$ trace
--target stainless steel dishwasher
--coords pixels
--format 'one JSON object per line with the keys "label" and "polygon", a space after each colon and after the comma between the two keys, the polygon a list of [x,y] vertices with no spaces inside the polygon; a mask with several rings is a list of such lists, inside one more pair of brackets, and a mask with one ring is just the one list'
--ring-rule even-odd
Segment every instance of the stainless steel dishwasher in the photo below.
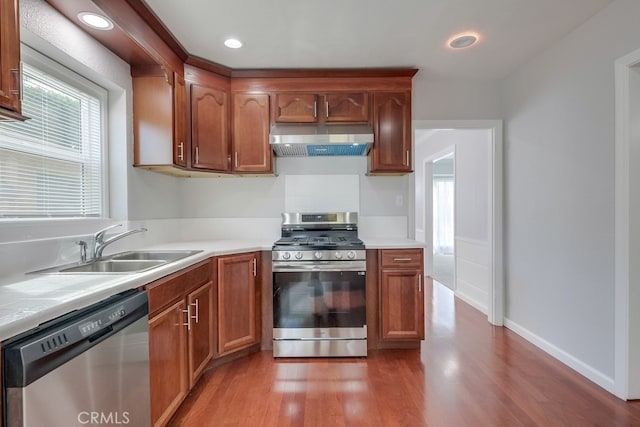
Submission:
{"label": "stainless steel dishwasher", "polygon": [[52,426],[125,425],[146,427],[150,425],[148,328],[148,299],[145,291],[128,291],[81,310],[70,313],[2,343],[3,414],[6,427],[31,426]]}

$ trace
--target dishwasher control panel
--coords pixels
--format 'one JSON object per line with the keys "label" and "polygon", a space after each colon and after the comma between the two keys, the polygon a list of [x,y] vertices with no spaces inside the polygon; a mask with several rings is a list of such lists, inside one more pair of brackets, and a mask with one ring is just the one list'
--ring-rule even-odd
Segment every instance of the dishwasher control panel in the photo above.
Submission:
{"label": "dishwasher control panel", "polygon": [[97,332],[124,317],[127,313],[124,304],[108,311],[105,311],[94,317],[86,320],[78,325],[78,329],[82,337],[87,337]]}

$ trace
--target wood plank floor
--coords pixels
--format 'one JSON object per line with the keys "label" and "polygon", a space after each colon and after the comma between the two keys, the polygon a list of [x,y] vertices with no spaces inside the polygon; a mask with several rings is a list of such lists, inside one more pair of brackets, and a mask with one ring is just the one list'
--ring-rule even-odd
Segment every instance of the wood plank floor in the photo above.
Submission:
{"label": "wood plank floor", "polygon": [[366,359],[290,359],[274,360],[270,352],[263,352],[208,370],[172,420],[172,426],[513,426],[640,426],[640,402],[628,403],[618,399],[541,351],[508,329],[490,326],[484,315],[459,300],[443,285],[437,283],[426,288],[426,338],[420,350],[384,350],[371,352]]}

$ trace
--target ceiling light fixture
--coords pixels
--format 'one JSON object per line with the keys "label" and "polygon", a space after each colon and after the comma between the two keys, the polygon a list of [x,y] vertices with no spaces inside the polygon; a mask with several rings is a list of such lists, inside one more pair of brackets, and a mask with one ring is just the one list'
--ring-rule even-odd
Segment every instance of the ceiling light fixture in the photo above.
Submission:
{"label": "ceiling light fixture", "polygon": [[242,42],[237,39],[233,38],[229,38],[224,41],[225,46],[229,48],[236,49],[237,49],[243,46]]}
{"label": "ceiling light fixture", "polygon": [[469,47],[473,45],[478,41],[479,37],[476,33],[463,33],[462,34],[458,34],[450,38],[447,43],[450,48],[455,49],[460,49]]}
{"label": "ceiling light fixture", "polygon": [[110,30],[114,28],[113,22],[107,18],[101,15],[91,12],[82,12],[77,15],[81,22],[90,27],[94,29],[103,30]]}

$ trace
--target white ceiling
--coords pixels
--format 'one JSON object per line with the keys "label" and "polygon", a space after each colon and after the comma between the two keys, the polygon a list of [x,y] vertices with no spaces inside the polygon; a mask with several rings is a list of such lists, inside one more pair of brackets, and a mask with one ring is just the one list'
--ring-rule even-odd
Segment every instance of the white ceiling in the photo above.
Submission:
{"label": "white ceiling", "polygon": [[[552,45],[613,0],[243,0],[217,1],[207,0],[145,0],[189,53],[232,68],[354,68],[377,67],[418,67],[423,76],[486,80],[502,79],[535,54]],[[479,43],[471,48],[454,51],[447,48],[446,43],[450,36],[471,29],[481,35]],[[245,47],[235,50],[224,47],[222,41],[231,36],[243,40]]]}

